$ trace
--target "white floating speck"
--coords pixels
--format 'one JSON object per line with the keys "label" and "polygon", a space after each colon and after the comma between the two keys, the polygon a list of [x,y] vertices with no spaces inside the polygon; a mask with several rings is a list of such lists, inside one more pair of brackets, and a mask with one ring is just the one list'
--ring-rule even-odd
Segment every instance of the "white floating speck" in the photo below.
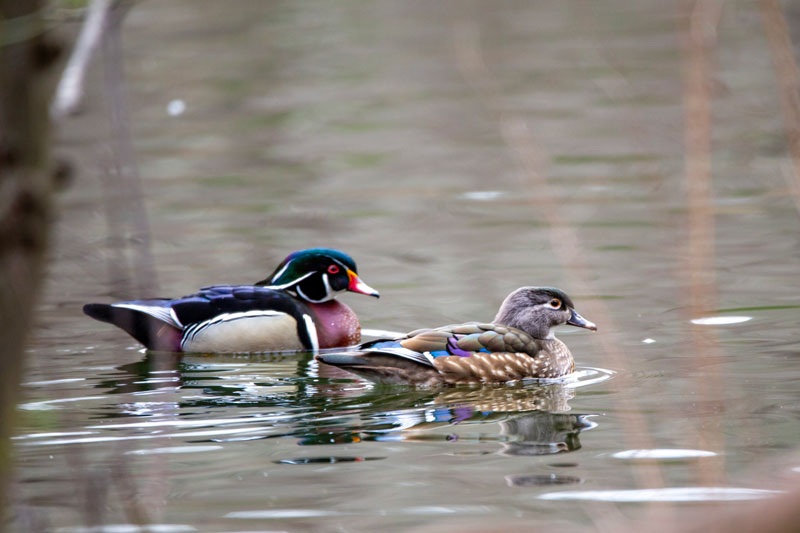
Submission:
{"label": "white floating speck", "polygon": [[780,491],[744,488],[722,487],[674,487],[672,488],[624,490],[570,491],[553,492],[540,495],[538,499],[549,500],[585,500],[611,502],[677,502],[700,501],[732,501],[762,499],[782,493]]}
{"label": "white floating speck", "polygon": [[166,109],[168,116],[178,116],[184,113],[186,109],[186,105],[184,101],[179,99],[171,100],[167,105]]}
{"label": "white floating speck", "polygon": [[754,317],[742,316],[716,316],[712,317],[703,317],[691,320],[691,323],[698,325],[726,325],[742,323],[750,320]]}
{"label": "white floating speck", "polygon": [[717,456],[717,454],[711,451],[690,449],[632,449],[614,453],[612,456],[619,459],[655,459],[659,460],[668,459],[682,459]]}
{"label": "white floating speck", "polygon": [[646,338],[642,340],[642,343],[647,344],[651,344],[656,342],[654,339],[650,338]]}
{"label": "white floating speck", "polygon": [[501,191],[469,191],[462,194],[463,198],[471,200],[484,201],[494,200],[505,194]]}

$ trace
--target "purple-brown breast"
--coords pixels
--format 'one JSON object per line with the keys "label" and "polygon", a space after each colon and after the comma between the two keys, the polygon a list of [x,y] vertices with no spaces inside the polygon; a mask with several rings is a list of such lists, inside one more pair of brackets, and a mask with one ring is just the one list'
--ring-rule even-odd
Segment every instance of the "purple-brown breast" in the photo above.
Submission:
{"label": "purple-brown breast", "polygon": [[361,339],[361,332],[360,323],[356,314],[346,305],[335,300],[317,304],[307,304],[313,315],[317,330],[319,348],[328,348],[348,346],[358,344]]}

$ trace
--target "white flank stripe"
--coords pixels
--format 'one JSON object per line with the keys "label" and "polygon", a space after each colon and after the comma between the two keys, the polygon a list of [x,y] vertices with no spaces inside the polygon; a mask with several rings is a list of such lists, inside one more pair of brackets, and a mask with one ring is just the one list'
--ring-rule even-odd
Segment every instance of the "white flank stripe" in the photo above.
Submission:
{"label": "white flank stripe", "polygon": [[170,314],[174,323],[181,327],[183,327],[184,326],[180,320],[178,318],[173,308],[171,306],[170,308]]}
{"label": "white flank stripe", "polygon": [[303,318],[311,343],[311,349],[315,352],[319,350],[319,345],[316,328],[312,318],[307,314],[303,314]]}
{"label": "white flank stripe", "polygon": [[149,306],[125,303],[121,303],[117,304],[112,304],[112,307],[125,308],[142,312],[171,325],[182,327],[182,324],[174,319],[172,309],[167,307],[155,306]]}

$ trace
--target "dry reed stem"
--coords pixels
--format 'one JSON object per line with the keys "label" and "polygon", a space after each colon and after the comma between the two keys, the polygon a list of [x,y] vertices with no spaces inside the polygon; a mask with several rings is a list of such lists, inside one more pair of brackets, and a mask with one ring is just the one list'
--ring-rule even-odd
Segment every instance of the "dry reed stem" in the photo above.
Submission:
{"label": "dry reed stem", "polygon": [[794,59],[790,35],[782,9],[778,0],[759,0],[760,10],[773,61],[783,114],[784,126],[793,171],[790,186],[798,212],[800,212],[800,78],[797,65]]}
{"label": "dry reed stem", "polygon": [[[684,308],[687,314],[686,323],[717,307],[716,275],[714,270],[715,242],[711,156],[711,75],[713,50],[716,44],[716,33],[721,14],[721,3],[716,0],[699,0],[689,6],[688,25],[682,32],[684,89],[685,133],[685,181],[688,209],[687,221],[688,231],[687,254],[683,272],[683,293],[687,300]],[[707,369],[696,380],[694,389],[703,405],[720,402],[723,395],[723,380],[721,375],[713,370],[720,367],[722,355],[718,340],[712,330],[689,325],[692,350],[691,364],[697,369]],[[704,417],[704,423],[697,429],[700,448],[721,451],[724,444],[721,432],[720,409],[713,420]],[[718,460],[698,462],[698,471],[701,483],[711,485],[723,480],[724,464],[721,454]]]}
{"label": "dry reed stem", "polygon": [[[479,30],[474,21],[461,19],[456,22],[454,28],[454,41],[457,66],[465,81],[479,97],[482,103],[495,117],[502,137],[526,177],[525,184],[528,190],[536,192],[528,196],[536,211],[542,215],[548,224],[551,247],[563,266],[571,286],[576,288],[578,293],[589,294],[594,293],[589,282],[588,270],[582,247],[574,228],[560,212],[543,172],[546,156],[530,132],[524,120],[499,112],[501,92],[483,59],[479,41]],[[594,339],[598,342],[605,357],[617,368],[627,368],[628,357],[620,346],[612,342],[618,329],[614,326],[609,308],[600,300],[587,300],[583,303],[587,316],[596,317],[602,330]],[[626,445],[632,448],[652,448],[652,441],[646,433],[647,421],[633,402],[623,395],[615,398],[620,407],[619,416],[623,425]],[[635,471],[640,486],[651,488],[663,487],[664,483],[659,464],[648,464],[640,465]],[[627,378],[624,374],[618,376],[624,388]]]}
{"label": "dry reed stem", "polygon": [[[158,286],[155,264],[151,248],[150,227],[144,201],[144,194],[132,140],[124,74],[124,60],[121,40],[122,22],[131,2],[124,0],[114,0],[102,20],[104,26],[101,30],[105,89],[108,99],[108,111],[111,134],[110,138],[111,160],[103,175],[104,205],[114,259],[108,261],[110,293],[114,294],[120,292],[135,291],[137,295],[155,294]],[[165,491],[143,491],[137,482],[127,453],[132,449],[129,441],[121,441],[114,449],[114,460],[106,484],[116,490],[122,513],[130,523],[143,528],[153,521],[157,505],[144,505],[143,501],[165,501]],[[153,463],[145,479],[161,481],[151,485],[166,487],[162,458]],[[90,503],[100,494],[90,493],[88,499]],[[127,298],[133,294],[116,294]],[[104,489],[102,498],[109,498]]]}
{"label": "dry reed stem", "polygon": [[120,0],[115,3],[107,22],[108,26],[103,34],[105,88],[109,98],[109,112],[114,169],[113,176],[107,175],[106,179],[114,181],[119,191],[123,191],[121,198],[124,204],[117,203],[114,216],[124,217],[132,235],[127,242],[131,258],[132,271],[130,275],[135,281],[137,296],[156,293],[158,288],[157,274],[151,244],[151,232],[146,208],[144,204],[144,195],[130,131],[130,117],[127,104],[126,88],[123,69],[124,63],[121,40],[121,27],[126,11],[131,6],[129,2]]}

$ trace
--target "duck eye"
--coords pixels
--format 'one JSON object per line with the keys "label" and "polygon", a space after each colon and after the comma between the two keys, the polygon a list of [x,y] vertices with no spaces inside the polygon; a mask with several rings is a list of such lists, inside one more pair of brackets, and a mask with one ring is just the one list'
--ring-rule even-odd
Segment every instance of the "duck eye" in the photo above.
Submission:
{"label": "duck eye", "polygon": [[558,299],[553,299],[549,302],[549,306],[555,309],[556,309],[560,308],[562,304],[560,300]]}
{"label": "duck eye", "polygon": [[334,265],[330,265],[327,270],[329,274],[335,274],[339,273],[340,269],[337,265],[333,264]]}

